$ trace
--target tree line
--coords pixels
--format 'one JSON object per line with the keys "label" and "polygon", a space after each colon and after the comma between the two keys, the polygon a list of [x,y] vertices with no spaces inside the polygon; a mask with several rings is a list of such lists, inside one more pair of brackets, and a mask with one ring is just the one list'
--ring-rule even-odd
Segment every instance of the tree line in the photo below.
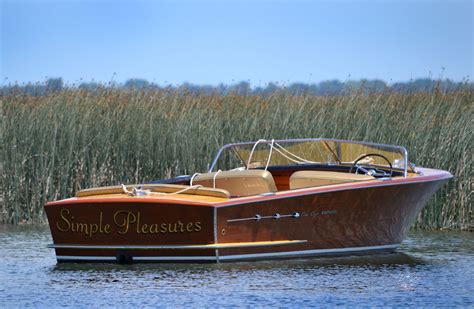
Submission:
{"label": "tree line", "polygon": [[0,93],[4,95],[21,94],[29,94],[35,96],[46,95],[68,89],[81,89],[93,92],[103,88],[115,88],[129,90],[173,90],[187,94],[224,95],[232,93],[240,95],[268,95],[280,91],[284,91],[294,95],[313,95],[317,96],[338,95],[346,95],[358,91],[369,94],[390,91],[407,94],[432,92],[436,90],[443,92],[452,92],[467,89],[474,89],[474,83],[467,81],[457,82],[447,79],[420,78],[404,82],[398,82],[391,84],[379,79],[370,80],[366,79],[345,81],[333,80],[328,80],[317,83],[295,83],[287,84],[270,82],[264,86],[253,87],[248,81],[242,81],[231,85],[221,84],[216,86],[187,83],[163,86],[138,78],[129,79],[122,84],[110,82],[106,84],[94,82],[86,82],[71,85],[65,84],[62,78],[51,78],[42,83],[11,84],[0,87]]}

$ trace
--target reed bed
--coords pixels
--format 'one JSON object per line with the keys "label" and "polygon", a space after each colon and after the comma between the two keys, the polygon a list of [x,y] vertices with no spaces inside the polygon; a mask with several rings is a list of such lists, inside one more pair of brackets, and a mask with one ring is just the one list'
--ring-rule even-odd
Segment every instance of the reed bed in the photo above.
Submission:
{"label": "reed bed", "polygon": [[220,146],[229,142],[277,138],[322,137],[359,140],[402,145],[409,149],[410,160],[418,165],[448,170],[456,177],[441,189],[419,216],[414,227],[428,229],[472,229],[473,215],[472,197],[473,125],[474,90],[468,90],[451,93],[438,92],[413,94],[401,94],[388,91],[371,95],[355,92],[351,95],[319,97],[308,95],[292,95],[285,91],[277,91],[270,95],[196,95],[174,90],[135,91],[106,87],[93,91],[69,89],[43,96],[15,94],[0,97],[2,104],[1,182],[2,188],[1,223],[45,222],[44,202],[74,195],[77,190],[88,187],[129,183],[138,183],[171,176],[205,171]]}

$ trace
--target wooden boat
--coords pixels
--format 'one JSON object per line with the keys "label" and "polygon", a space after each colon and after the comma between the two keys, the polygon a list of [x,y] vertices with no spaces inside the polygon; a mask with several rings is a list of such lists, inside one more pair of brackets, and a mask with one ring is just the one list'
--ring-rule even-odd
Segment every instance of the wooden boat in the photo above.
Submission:
{"label": "wooden boat", "polygon": [[289,139],[228,144],[220,149],[208,172],[157,181],[145,184],[96,188],[78,191],[76,197],[47,203],[45,207],[54,243],[50,247],[55,249],[57,262],[82,261],[131,262],[214,262],[321,256],[385,253],[393,251],[399,246],[417,215],[437,189],[452,177],[449,172],[419,167],[409,163],[407,151],[403,147],[370,143],[328,139]]}

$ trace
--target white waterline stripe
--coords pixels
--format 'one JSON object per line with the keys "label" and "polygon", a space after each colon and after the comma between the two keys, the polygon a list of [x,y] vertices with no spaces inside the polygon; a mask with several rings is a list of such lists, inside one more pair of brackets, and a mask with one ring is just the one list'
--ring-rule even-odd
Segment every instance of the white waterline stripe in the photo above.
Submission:
{"label": "white waterline stripe", "polygon": [[148,257],[144,256],[140,256],[138,257],[133,257],[134,262],[135,261],[204,261],[202,260],[211,261],[216,261],[217,263],[218,259],[217,256],[152,256]]}
{"label": "white waterline stripe", "polygon": [[220,260],[236,260],[257,258],[270,257],[300,256],[305,255],[321,254],[344,253],[350,253],[368,251],[380,250],[389,249],[393,249],[397,248],[400,244],[393,244],[391,245],[372,246],[362,247],[341,248],[331,249],[317,249],[313,250],[293,251],[284,252],[262,253],[251,254],[235,255],[226,255],[220,256]]}
{"label": "white waterline stripe", "polygon": [[[217,260],[216,256],[167,256],[137,256],[132,259],[136,261],[203,261],[201,260],[212,261]],[[57,256],[57,261],[116,261],[116,257],[104,256]]]}
{"label": "white waterline stripe", "polygon": [[171,249],[219,249],[234,248],[253,247],[272,246],[307,243],[307,240],[287,240],[283,241],[278,241],[256,242],[248,242],[228,244],[224,243],[220,244],[190,245],[164,245],[156,246],[134,245],[120,245],[116,246],[100,245],[80,245],[58,244],[52,244],[48,245],[48,248],[63,249],[100,249],[123,250],[148,250]]}
{"label": "white waterline stripe", "polygon": [[116,259],[116,257],[104,256],[58,256],[56,257],[58,261],[68,260],[69,261],[79,260],[86,261],[115,261]]}
{"label": "white waterline stripe", "polygon": [[[344,248],[328,249],[321,249],[297,251],[265,253],[249,254],[235,255],[220,255],[218,259],[217,256],[132,256],[133,260],[138,261],[208,261],[229,260],[240,260],[270,257],[286,257],[337,253],[351,253],[367,251],[372,251],[388,249],[395,249],[401,244],[393,244],[389,245]],[[67,260],[71,261],[75,260],[84,261],[101,261],[105,260],[110,261],[115,261],[116,257],[104,256],[57,256],[57,260]]]}

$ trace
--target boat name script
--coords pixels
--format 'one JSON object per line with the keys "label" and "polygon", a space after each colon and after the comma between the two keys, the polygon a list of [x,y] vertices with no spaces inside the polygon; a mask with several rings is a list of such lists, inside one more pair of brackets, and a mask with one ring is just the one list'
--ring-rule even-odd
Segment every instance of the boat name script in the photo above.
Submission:
{"label": "boat name script", "polygon": [[93,223],[89,222],[83,222],[75,221],[69,209],[61,209],[60,214],[60,221],[56,223],[56,226],[59,231],[66,232],[81,233],[91,238],[96,234],[109,234],[114,231],[122,235],[129,233],[146,234],[188,233],[198,232],[202,230],[201,221],[186,222],[176,221],[178,222],[164,223],[143,223],[141,220],[141,215],[140,211],[134,212],[126,210],[121,210],[114,213],[113,218],[113,224],[104,223],[103,218],[103,212],[99,213],[98,221]]}

